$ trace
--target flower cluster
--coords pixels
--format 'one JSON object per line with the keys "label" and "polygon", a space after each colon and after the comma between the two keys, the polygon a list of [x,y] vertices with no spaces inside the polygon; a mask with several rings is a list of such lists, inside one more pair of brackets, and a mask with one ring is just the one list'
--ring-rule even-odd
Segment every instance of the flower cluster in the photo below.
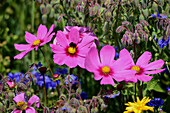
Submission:
{"label": "flower cluster", "polygon": [[141,112],[147,110],[154,111],[153,108],[155,107],[150,107],[145,105],[152,99],[149,99],[149,96],[148,98],[144,97],[140,102],[139,97],[137,97],[137,102],[131,103],[133,102],[129,102],[124,105],[127,105],[129,107],[126,107],[126,110],[128,110],[123,112],[126,113],[132,113],[130,112],[139,113],[143,113]]}
{"label": "flower cluster", "polygon": [[160,98],[154,98],[154,100],[150,100],[150,102],[148,104],[149,106],[159,108],[162,104],[163,106],[163,100]]}
{"label": "flower cluster", "polygon": [[119,59],[115,60],[114,59],[115,53],[115,49],[111,46],[107,45],[103,47],[100,52],[100,61],[99,58],[98,53],[96,48],[94,47],[90,50],[86,58],[85,65],[86,69],[89,71],[94,73],[94,78],[95,80],[99,80],[102,79],[100,83],[101,84],[109,84],[114,85],[114,83],[113,79],[114,79],[119,82],[124,80],[126,81],[135,82],[136,84],[137,80],[145,81],[149,81],[154,77],[146,75],[147,74],[154,74],[162,72],[165,69],[156,70],[154,69],[158,69],[162,67],[164,63],[164,61],[160,59],[151,63],[149,63],[150,60],[152,56],[150,52],[145,52],[140,56],[135,64],[129,52],[125,49],[121,50],[119,54]]}

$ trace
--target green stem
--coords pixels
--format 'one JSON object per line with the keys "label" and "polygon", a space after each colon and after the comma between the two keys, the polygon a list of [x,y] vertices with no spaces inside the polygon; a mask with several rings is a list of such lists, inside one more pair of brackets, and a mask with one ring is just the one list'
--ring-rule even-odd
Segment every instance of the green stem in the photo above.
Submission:
{"label": "green stem", "polygon": [[46,58],[44,53],[43,52],[41,48],[39,48],[41,52],[42,53],[45,60],[48,66],[52,76],[53,78],[53,73],[49,64]]}
{"label": "green stem", "polygon": [[135,82],[135,101],[137,101],[136,94],[136,90],[137,84]]}
{"label": "green stem", "polygon": [[[35,2],[36,1],[32,0],[32,11],[31,22],[32,32],[34,32],[34,16],[35,6]],[[35,51],[32,51],[32,63],[36,62],[35,61]]]}
{"label": "green stem", "polygon": [[[41,52],[42,53],[45,60],[48,66],[52,76],[53,78],[53,73],[51,68],[46,58],[44,53],[43,52],[41,48],[39,48]],[[59,84],[58,81],[54,81],[56,82],[55,83],[57,90],[59,96],[60,96],[59,85],[57,87],[56,83],[57,82],[57,84]]]}
{"label": "green stem", "polygon": [[[119,0],[117,12],[116,10],[116,22],[115,23],[117,28],[118,24],[119,16],[119,11],[121,4],[121,0]],[[115,39],[115,43],[118,48],[118,50],[119,52],[121,48],[120,48],[118,36],[116,36]]]}
{"label": "green stem", "polygon": [[44,87],[44,94],[45,106],[47,105],[47,96],[45,84],[45,75],[43,74]]}

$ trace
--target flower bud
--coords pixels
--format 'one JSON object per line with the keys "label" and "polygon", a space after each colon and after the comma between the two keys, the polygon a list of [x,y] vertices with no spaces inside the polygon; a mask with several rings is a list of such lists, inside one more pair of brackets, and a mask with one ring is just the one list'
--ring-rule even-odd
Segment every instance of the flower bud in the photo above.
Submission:
{"label": "flower bud", "polygon": [[10,89],[15,87],[15,85],[14,81],[10,79],[11,80],[9,80],[6,82],[8,86]]}
{"label": "flower bud", "polygon": [[119,26],[116,30],[117,34],[118,33],[122,32],[125,28],[123,26]]}
{"label": "flower bud", "polygon": [[134,53],[132,49],[130,52],[131,57],[134,58]]}
{"label": "flower bud", "polygon": [[140,38],[139,36],[136,40],[136,43],[139,44],[141,39]]}
{"label": "flower bud", "polygon": [[54,74],[53,77],[54,80],[58,80],[59,79],[59,75],[58,74]]}
{"label": "flower bud", "polygon": [[79,87],[76,91],[76,93],[81,94],[82,91]]}
{"label": "flower bud", "polygon": [[91,109],[91,113],[97,113],[98,112],[98,108],[96,107]]}
{"label": "flower bud", "polygon": [[12,99],[14,97],[14,93],[13,92],[9,92],[8,95],[9,99]]}
{"label": "flower bud", "polygon": [[126,44],[126,40],[125,42],[124,36],[121,40],[121,42],[125,47]]}
{"label": "flower bud", "polygon": [[54,17],[55,9],[53,8],[51,8],[50,15],[51,19],[52,18]]}
{"label": "flower bud", "polygon": [[60,23],[63,18],[62,14],[60,17],[59,15],[57,22]]}
{"label": "flower bud", "polygon": [[47,68],[45,67],[40,67],[39,70],[41,74],[45,74],[47,70]]}
{"label": "flower bud", "polygon": [[42,16],[43,23],[46,23],[47,21],[47,16],[48,15],[44,14]]}
{"label": "flower bud", "polygon": [[51,9],[51,4],[47,4],[46,9],[47,13],[49,13]]}
{"label": "flower bud", "polygon": [[79,4],[76,8],[79,13],[80,11],[80,7]]}
{"label": "flower bud", "polygon": [[162,0],[159,0],[159,5],[164,6],[164,2],[166,1]]}
{"label": "flower bud", "polygon": [[106,13],[106,20],[109,21],[110,21],[111,17],[111,13],[112,12],[108,11]]}
{"label": "flower bud", "polygon": [[41,0],[37,0],[35,1],[41,3]]}
{"label": "flower bud", "polygon": [[80,12],[84,13],[84,7],[82,5],[80,8]]}
{"label": "flower bud", "polygon": [[158,10],[158,5],[154,2],[153,1],[152,8],[155,12],[156,11]]}
{"label": "flower bud", "polygon": [[122,84],[118,84],[117,86],[117,90],[120,91],[123,89],[123,85]]}
{"label": "flower bud", "polygon": [[97,4],[96,4],[93,9],[94,15],[96,15],[98,10],[98,8]]}
{"label": "flower bud", "polygon": [[34,93],[34,89],[31,88],[30,91],[32,93]]}
{"label": "flower bud", "polygon": [[51,0],[51,2],[50,3],[52,7],[56,2],[55,0]]}
{"label": "flower bud", "polygon": [[129,22],[128,21],[124,21],[123,20],[122,25],[129,25]]}
{"label": "flower bud", "polygon": [[35,76],[33,79],[33,83],[36,84],[37,80],[37,78]]}
{"label": "flower bud", "polygon": [[45,5],[43,4],[40,5],[40,10],[43,15],[45,12]]}
{"label": "flower bud", "polygon": [[107,33],[109,29],[109,22],[106,21],[104,24],[103,29],[104,32]]}
{"label": "flower bud", "polygon": [[138,34],[136,29],[134,35],[135,39],[139,38],[138,37]]}
{"label": "flower bud", "polygon": [[147,8],[145,9],[143,9],[144,16],[147,18],[149,16],[149,12]]}
{"label": "flower bud", "polygon": [[31,96],[31,92],[29,91],[27,91],[26,94],[26,96],[29,96],[27,97]]}
{"label": "flower bud", "polygon": [[3,106],[4,106],[0,101],[0,111],[3,111]]}
{"label": "flower bud", "polygon": [[94,15],[93,8],[94,7],[90,7],[89,10],[89,16],[93,16]]}
{"label": "flower bud", "polygon": [[101,106],[101,111],[102,111],[107,108],[107,105],[103,104]]}

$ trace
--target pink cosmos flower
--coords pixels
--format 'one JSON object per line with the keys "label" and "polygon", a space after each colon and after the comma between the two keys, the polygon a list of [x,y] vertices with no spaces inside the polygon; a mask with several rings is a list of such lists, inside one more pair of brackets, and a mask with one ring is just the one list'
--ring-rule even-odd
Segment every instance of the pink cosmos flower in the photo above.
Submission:
{"label": "pink cosmos flower", "polygon": [[125,78],[125,81],[131,81],[136,83],[138,79],[139,80],[144,81],[149,81],[154,77],[146,75],[149,74],[154,74],[159,73],[165,70],[163,69],[159,69],[163,66],[164,62],[162,59],[149,63],[150,59],[151,59],[152,55],[150,52],[146,51],[139,57],[136,63],[136,65],[134,62],[132,58],[127,50],[122,51],[124,52],[120,51],[119,57],[121,58],[125,58],[124,57],[128,58],[128,61],[131,61],[131,64],[125,69],[130,70],[135,70],[136,72],[133,76],[132,74],[130,78],[128,77]]}
{"label": "pink cosmos flower", "polygon": [[93,38],[86,36],[85,36],[80,43],[79,39],[80,41],[80,34],[78,30],[74,28],[72,28],[68,34],[69,39],[66,36],[62,31],[58,31],[56,36],[57,44],[51,44],[52,51],[55,53],[53,57],[54,59],[53,61],[57,64],[61,65],[65,64],[71,68],[76,67],[78,65],[82,68],[84,68],[84,63],[86,55],[88,52],[91,46],[94,46]]}
{"label": "pink cosmos flower", "polygon": [[[84,27],[72,26],[66,26],[65,28],[64,26],[64,30],[63,33],[67,36],[65,37],[69,38],[68,35],[71,29],[74,28],[78,30],[79,31],[79,35],[80,35],[79,41],[82,41],[83,38],[87,36],[93,39],[94,40],[95,40],[96,45],[99,45],[99,41],[95,34],[91,31],[90,32],[88,27]],[[56,44],[57,43],[57,39],[55,38],[53,42],[53,44]]]}
{"label": "pink cosmos flower", "polygon": [[13,80],[9,79],[11,80],[9,80],[6,82],[9,88],[14,88],[15,84]]}
{"label": "pink cosmos flower", "polygon": [[28,33],[30,32],[25,32],[25,39],[27,43],[30,43],[28,44],[14,44],[15,48],[20,51],[25,51],[15,56],[14,59],[21,59],[25,57],[25,55],[26,55],[32,50],[35,48],[36,52],[38,49],[38,47],[43,45],[47,43],[52,40],[53,35],[55,35],[55,33],[52,33],[51,35],[51,33],[53,30],[55,26],[54,24],[53,24],[48,32],[47,33],[47,29],[45,25],[40,24],[40,25],[37,32],[37,37],[32,34]]}
{"label": "pink cosmos flower", "polygon": [[[95,80],[99,80],[102,79],[100,83],[101,84],[109,84],[113,85],[115,84],[113,80],[114,79],[119,82],[124,80],[124,76],[130,76],[136,73],[135,72],[134,70],[125,70],[128,66],[130,63],[131,62],[127,60],[126,57],[122,58],[119,58],[119,59],[115,61],[114,59],[115,55],[115,49],[111,46],[107,45],[103,47],[100,52],[100,61],[99,59],[98,52],[96,48],[94,47],[92,47],[88,53],[86,58],[85,61],[85,68],[89,71],[94,73],[94,78]],[[124,51],[123,49],[122,52]]]}
{"label": "pink cosmos flower", "polygon": [[40,101],[39,97],[38,97],[35,95],[34,95],[29,99],[27,103],[25,101],[25,93],[22,93],[20,94],[13,98],[13,99],[17,105],[17,109],[12,112],[13,113],[22,113],[23,109],[24,111],[25,109],[26,113],[36,113],[36,111],[33,107],[29,107],[35,102],[36,102],[36,105],[39,109],[39,101]]}

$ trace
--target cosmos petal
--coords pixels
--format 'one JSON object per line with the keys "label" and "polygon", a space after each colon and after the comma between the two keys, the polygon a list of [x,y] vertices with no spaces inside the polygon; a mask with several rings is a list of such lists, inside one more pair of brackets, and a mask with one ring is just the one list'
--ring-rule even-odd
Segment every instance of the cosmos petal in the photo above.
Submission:
{"label": "cosmos petal", "polygon": [[77,44],[79,40],[80,37],[79,32],[77,29],[73,28],[72,28],[69,33],[69,43],[73,42],[73,43]]}
{"label": "cosmos petal", "polygon": [[150,71],[146,71],[143,73],[148,74],[156,74],[161,72],[165,70],[166,69],[161,69],[159,70]]}
{"label": "cosmos petal", "polygon": [[111,46],[109,45],[104,46],[101,50],[100,53],[101,64],[102,63],[104,65],[108,65],[113,62],[111,61],[114,61],[115,53],[115,49]]}
{"label": "cosmos petal", "polygon": [[25,57],[32,49],[33,49],[35,48],[31,48],[27,50],[15,56],[14,55],[14,59],[21,59]]}
{"label": "cosmos petal", "polygon": [[145,70],[148,70],[159,69],[163,66],[164,62],[161,58],[160,60],[155,61],[148,64],[149,65],[144,66]]}
{"label": "cosmos petal", "polygon": [[38,96],[34,95],[28,100],[27,106],[31,106],[35,101],[36,103],[36,105],[39,109],[39,102],[40,100]]}
{"label": "cosmos petal", "polygon": [[85,62],[85,67],[88,71],[93,72],[97,70],[100,65],[100,63],[97,49],[98,48],[92,47],[89,51],[86,57]]}
{"label": "cosmos petal", "polygon": [[40,39],[44,39],[47,33],[47,29],[45,25],[40,24],[40,25],[37,32],[37,38]]}
{"label": "cosmos petal", "polygon": [[26,102],[25,101],[25,93],[22,93],[18,95],[13,98],[13,99],[15,102],[16,103],[20,101]]}
{"label": "cosmos petal", "polygon": [[138,59],[136,63],[136,65],[140,66],[144,66],[148,64],[152,56],[152,54],[150,53],[151,52],[145,51]]}
{"label": "cosmos petal", "polygon": [[146,82],[150,81],[153,77],[154,76],[150,76],[143,74],[139,75],[136,75],[137,79],[142,81]]}
{"label": "cosmos petal", "polygon": [[113,86],[114,86],[115,83],[114,82],[111,76],[107,76],[109,77],[103,77],[100,83],[101,85],[104,84],[104,85],[109,84]]}
{"label": "cosmos petal", "polygon": [[31,48],[31,45],[27,44],[14,44],[15,48],[20,51],[23,51],[28,49]]}
{"label": "cosmos petal", "polygon": [[26,31],[25,34],[25,38],[26,42],[32,44],[36,39],[37,41],[37,37],[36,37],[32,34]]}
{"label": "cosmos petal", "polygon": [[25,109],[26,113],[36,113],[36,110],[32,107],[28,107]]}

